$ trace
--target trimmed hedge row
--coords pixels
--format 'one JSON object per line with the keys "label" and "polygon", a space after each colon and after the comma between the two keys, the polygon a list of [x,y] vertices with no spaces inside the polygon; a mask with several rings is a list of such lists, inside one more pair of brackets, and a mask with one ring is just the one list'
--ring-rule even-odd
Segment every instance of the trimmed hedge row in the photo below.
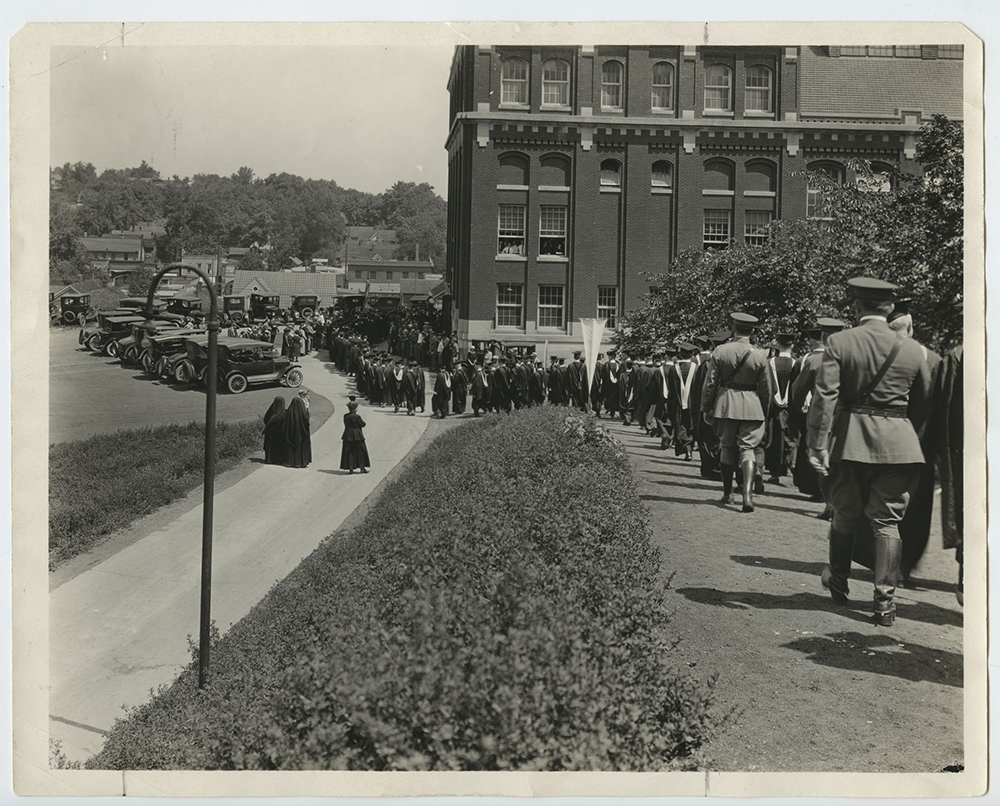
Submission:
{"label": "trimmed hedge row", "polygon": [[713,709],[712,684],[674,670],[657,551],[650,546],[647,518],[622,447],[593,420],[562,408],[547,407],[479,419],[443,434],[392,484],[355,531],[344,539],[326,541],[221,641],[213,652],[213,676],[206,691],[198,691],[194,665],[150,702],[118,722],[90,768],[437,770],[655,770],[698,765],[698,751],[723,720]]}
{"label": "trimmed hedge row", "polygon": [[[49,456],[49,570],[89,549],[114,532],[197,488],[204,478],[204,422],[120,431],[51,446]],[[249,455],[261,449],[262,422],[258,419],[237,422],[219,421],[216,432],[216,473],[224,472]]]}

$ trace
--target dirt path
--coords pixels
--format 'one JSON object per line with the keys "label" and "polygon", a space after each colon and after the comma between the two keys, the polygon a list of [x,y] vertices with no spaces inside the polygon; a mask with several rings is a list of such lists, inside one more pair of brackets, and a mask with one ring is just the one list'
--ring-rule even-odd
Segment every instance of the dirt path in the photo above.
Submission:
{"label": "dirt path", "polygon": [[799,494],[788,479],[756,499],[757,512],[747,515],[719,503],[721,483],[700,479],[697,459],[686,463],[635,428],[612,424],[610,429],[627,446],[640,482],[640,491],[651,511],[654,540],[663,553],[663,574],[675,573],[672,584],[676,615],[672,626],[682,639],[678,660],[700,675],[719,674],[717,692],[721,704],[741,708],[742,714],[707,750],[713,767],[718,770],[765,771],[933,772],[962,761],[963,614],[952,591],[958,574],[953,553],[941,550],[940,523],[936,513],[929,548],[914,575],[918,587],[898,591],[898,618],[892,629],[871,624],[872,573],[855,566],[849,607],[834,606],[818,579],[825,561],[828,524],[815,518],[820,507]]}

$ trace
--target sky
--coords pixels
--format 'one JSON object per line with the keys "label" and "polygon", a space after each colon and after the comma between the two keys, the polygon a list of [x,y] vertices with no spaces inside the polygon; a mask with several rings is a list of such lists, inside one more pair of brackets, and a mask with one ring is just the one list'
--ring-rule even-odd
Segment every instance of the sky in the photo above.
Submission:
{"label": "sky", "polygon": [[133,167],[145,160],[166,177],[205,174],[233,175],[241,166],[250,166],[258,177],[285,172],[376,193],[398,181],[429,182],[443,198],[447,190],[448,79],[453,48],[440,46],[220,47],[107,47],[52,48],[51,82],[51,165],[80,161],[93,163],[99,169]]}

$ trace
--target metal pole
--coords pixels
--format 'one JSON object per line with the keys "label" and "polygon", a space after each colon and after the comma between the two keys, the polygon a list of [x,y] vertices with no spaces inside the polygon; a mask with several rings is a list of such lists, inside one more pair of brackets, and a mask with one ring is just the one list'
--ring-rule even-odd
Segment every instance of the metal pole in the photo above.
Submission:
{"label": "metal pole", "polygon": [[147,299],[146,316],[151,319],[153,313],[154,293],[160,280],[166,272],[179,267],[194,272],[203,279],[210,295],[210,309],[207,321],[208,335],[208,354],[206,372],[206,416],[202,548],[199,654],[199,688],[205,688],[210,661],[211,595],[214,501],[216,404],[218,378],[217,370],[219,318],[217,294],[209,276],[199,267],[181,263],[164,266],[155,276],[150,286]]}

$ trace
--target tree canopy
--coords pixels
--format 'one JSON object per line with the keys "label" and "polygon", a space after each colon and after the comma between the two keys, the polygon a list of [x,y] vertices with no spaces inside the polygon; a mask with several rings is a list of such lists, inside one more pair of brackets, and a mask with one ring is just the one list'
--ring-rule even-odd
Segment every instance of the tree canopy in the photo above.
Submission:
{"label": "tree canopy", "polygon": [[962,314],[956,303],[961,300],[963,277],[963,163],[961,126],[939,115],[922,128],[916,156],[923,175],[891,171],[888,188],[882,181],[873,182],[870,168],[862,161],[853,165],[861,180],[853,185],[837,185],[817,173],[808,180],[824,194],[830,215],[826,220],[777,221],[770,226],[766,242],[756,246],[732,244],[726,249],[708,251],[690,250],[679,254],[666,272],[648,276],[656,292],[646,295],[642,306],[625,314],[616,341],[629,352],[646,353],[658,345],[728,327],[730,311],[742,310],[761,319],[760,338],[769,339],[785,328],[799,333],[821,316],[834,316],[851,322],[851,301],[846,284],[848,278],[865,274],[899,284],[901,297],[911,297],[916,339],[940,353],[962,340]]}

